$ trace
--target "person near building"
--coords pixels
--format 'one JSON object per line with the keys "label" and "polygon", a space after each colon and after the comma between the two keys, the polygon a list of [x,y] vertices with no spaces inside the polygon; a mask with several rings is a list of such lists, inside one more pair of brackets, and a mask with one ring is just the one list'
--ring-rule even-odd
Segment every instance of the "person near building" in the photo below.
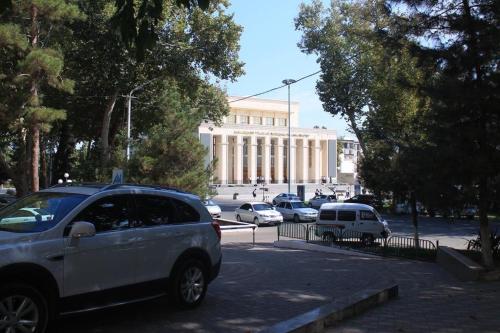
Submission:
{"label": "person near building", "polygon": [[256,197],[256,189],[254,189],[252,193],[254,200]]}

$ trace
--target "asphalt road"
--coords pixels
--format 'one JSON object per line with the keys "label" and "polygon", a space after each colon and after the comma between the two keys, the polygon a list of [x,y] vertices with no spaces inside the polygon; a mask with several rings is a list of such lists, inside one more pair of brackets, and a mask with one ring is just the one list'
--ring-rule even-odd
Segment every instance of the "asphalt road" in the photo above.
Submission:
{"label": "asphalt road", "polygon": [[[450,246],[457,248],[466,248],[468,240],[476,238],[479,233],[479,223],[477,219],[473,220],[462,219],[451,222],[451,220],[437,217],[431,218],[432,217],[419,216],[419,234],[421,239],[426,239],[434,242],[439,241],[440,245]],[[409,215],[382,215],[388,223],[393,235],[408,237],[413,237],[414,233],[414,228]],[[222,209],[222,218],[231,220],[235,220],[234,210],[245,202],[237,200],[214,200]],[[271,243],[277,239],[277,228],[272,226],[268,227],[264,226],[257,229],[255,235],[257,242]],[[241,231],[232,233],[224,232],[223,243],[228,243],[241,241],[252,240],[252,236],[250,231]],[[500,232],[500,222],[491,222],[491,231],[498,230]]]}

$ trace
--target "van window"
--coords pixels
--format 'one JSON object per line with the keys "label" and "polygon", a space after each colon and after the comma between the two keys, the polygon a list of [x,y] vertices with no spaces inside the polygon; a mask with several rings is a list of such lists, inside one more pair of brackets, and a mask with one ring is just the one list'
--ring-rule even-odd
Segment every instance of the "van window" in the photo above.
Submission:
{"label": "van window", "polygon": [[322,210],[320,214],[320,220],[322,220],[335,221],[336,219],[336,213],[338,213],[334,210]]}
{"label": "van window", "polygon": [[355,221],[356,219],[356,211],[339,210],[338,213],[338,220],[341,221]]}
{"label": "van window", "polygon": [[378,221],[377,217],[376,216],[373,212],[367,210],[364,210],[360,211],[360,219],[363,220],[371,220]]}

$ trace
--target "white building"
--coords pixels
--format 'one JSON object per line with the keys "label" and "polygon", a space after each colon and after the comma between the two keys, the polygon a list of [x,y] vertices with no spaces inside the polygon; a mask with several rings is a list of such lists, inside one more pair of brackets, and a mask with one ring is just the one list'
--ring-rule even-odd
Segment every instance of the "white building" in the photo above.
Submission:
{"label": "white building", "polygon": [[[238,97],[230,97],[230,114],[223,120],[223,124],[219,127],[211,123],[205,123],[199,126],[200,141],[210,151],[206,159],[206,163],[217,160],[213,183],[218,184],[255,184],[258,177],[263,177],[267,184],[282,184],[288,182],[288,101],[251,98],[233,102]],[[291,102],[291,127],[290,172],[291,183],[319,183],[324,179],[335,184],[337,176],[337,136],[335,131],[322,128],[315,128],[311,129],[299,128],[299,103]]]}

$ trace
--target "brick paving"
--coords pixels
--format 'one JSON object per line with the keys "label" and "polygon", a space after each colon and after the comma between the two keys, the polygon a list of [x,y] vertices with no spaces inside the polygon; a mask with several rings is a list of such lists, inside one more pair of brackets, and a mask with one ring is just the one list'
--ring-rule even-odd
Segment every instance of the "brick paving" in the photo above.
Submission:
{"label": "brick paving", "polygon": [[[453,313],[459,313],[465,324],[476,323],[473,318],[466,320],[471,314],[474,318],[483,319],[480,308],[496,304],[496,309],[500,309],[498,294],[489,293],[497,284],[480,285],[469,300],[472,285],[467,289],[435,264],[382,258],[355,257],[296,250],[276,249],[267,244],[257,244],[254,248],[247,244],[230,243],[223,246],[224,258],[220,276],[210,286],[205,303],[199,308],[189,311],[179,311],[169,306],[165,298],[120,308],[64,318],[51,330],[58,333],[103,332],[109,333],[148,332],[152,333],[169,332],[252,332],[323,305],[337,297],[341,297],[382,280],[396,280],[400,285],[400,299],[369,312],[339,328],[344,332],[409,331],[418,322],[421,327],[453,329],[457,321],[447,321],[434,325],[448,308],[447,296],[452,293]],[[425,311],[421,304],[432,304],[432,311]],[[484,329],[491,327],[494,323],[488,322]],[[392,321],[386,319],[397,313]],[[440,301],[433,299],[440,294]],[[437,291],[429,293],[428,289]],[[391,325],[384,325],[389,321]]]}

